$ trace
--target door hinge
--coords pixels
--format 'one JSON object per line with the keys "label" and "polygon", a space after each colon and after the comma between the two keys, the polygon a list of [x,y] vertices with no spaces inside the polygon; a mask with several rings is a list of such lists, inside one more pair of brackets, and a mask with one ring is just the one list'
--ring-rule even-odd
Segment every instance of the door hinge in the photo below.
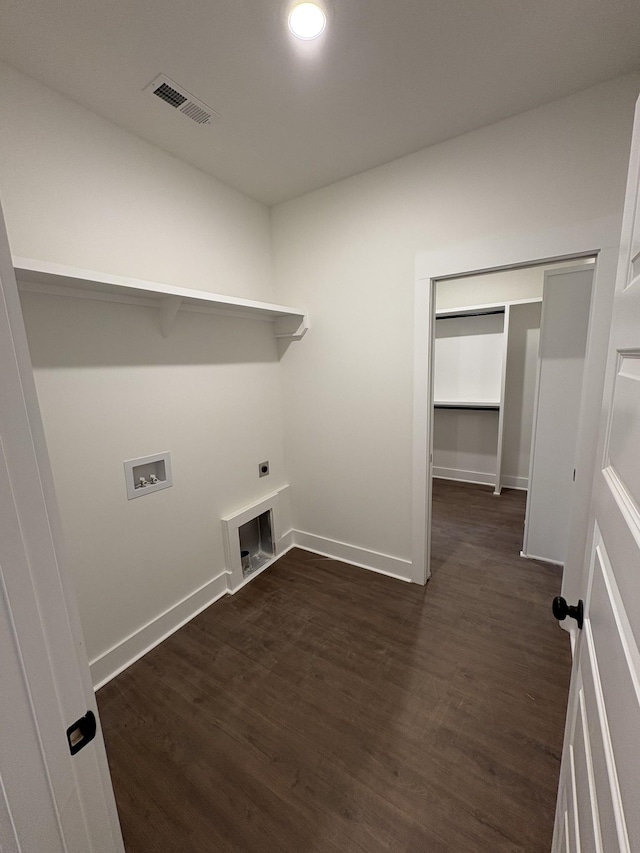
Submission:
{"label": "door hinge", "polygon": [[95,738],[97,727],[96,717],[90,709],[86,714],[75,722],[67,729],[66,733],[71,755],[74,755]]}
{"label": "door hinge", "polygon": [[576,470],[574,467],[573,472],[573,482],[575,482],[576,478]]}

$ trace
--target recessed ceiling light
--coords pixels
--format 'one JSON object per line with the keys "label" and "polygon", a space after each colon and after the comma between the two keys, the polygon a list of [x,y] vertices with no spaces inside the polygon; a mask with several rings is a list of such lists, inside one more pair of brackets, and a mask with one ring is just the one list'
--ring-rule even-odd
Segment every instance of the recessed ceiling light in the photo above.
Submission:
{"label": "recessed ceiling light", "polygon": [[289,15],[288,22],[289,28],[293,35],[300,39],[307,40],[315,39],[321,35],[325,29],[326,25],[326,17],[324,12],[316,3],[304,2],[294,6]]}

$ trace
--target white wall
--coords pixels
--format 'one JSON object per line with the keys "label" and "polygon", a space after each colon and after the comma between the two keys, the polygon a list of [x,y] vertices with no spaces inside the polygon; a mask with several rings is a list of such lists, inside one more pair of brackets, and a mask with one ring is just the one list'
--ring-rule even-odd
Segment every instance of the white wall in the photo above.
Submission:
{"label": "white wall", "polygon": [[[284,484],[282,406],[277,347],[268,324],[180,311],[170,338],[160,336],[156,308],[23,293],[23,306],[43,419],[89,656],[94,660],[132,635],[136,635],[93,668],[103,678],[112,666],[171,626],[172,615],[141,629],[185,598],[189,601],[171,612],[178,619],[225,587],[225,566],[220,517],[237,510]],[[273,301],[269,213],[267,208],[186,165],[6,66],[0,66],[0,194],[14,255],[167,283]],[[122,461],[166,450],[172,451],[174,487],[127,502]],[[257,464],[269,458],[271,475],[259,481]]]}
{"label": "white wall", "polygon": [[[284,348],[287,459],[294,485],[295,525],[316,548],[336,551],[336,542],[357,547],[343,554],[405,575],[410,546],[414,253],[461,241],[620,213],[634,99],[640,78],[624,78],[429,149],[273,209],[272,218],[278,300],[303,305],[311,311],[312,329],[301,344]],[[161,339],[149,309],[28,295],[24,302],[44,418],[77,580],[90,653],[94,656],[217,573],[222,559],[219,516],[284,483],[280,406],[273,342],[257,324],[180,314],[171,338]],[[269,249],[269,218],[265,208],[5,67],[0,70],[0,107],[11,119],[0,124],[0,193],[15,254],[121,274],[266,299],[272,298]],[[121,460],[162,450],[173,451],[175,487],[125,504]],[[99,529],[107,517],[119,520],[120,540],[107,545]],[[255,464],[267,457],[272,463],[271,483],[254,484]],[[105,487],[97,492],[86,478],[85,469],[99,463]]]}
{"label": "white wall", "polygon": [[494,411],[436,409],[434,413],[433,454],[433,476],[469,482],[495,484],[496,454],[498,435],[498,413]]}
{"label": "white wall", "polygon": [[458,138],[274,208],[272,212],[276,277],[280,300],[306,305],[314,324],[305,346],[285,353],[285,447],[293,487],[294,527],[327,538],[406,559],[410,557],[414,255],[466,242],[543,229],[609,215],[621,216],[634,103],[640,84],[638,75],[619,79]]}
{"label": "white wall", "polygon": [[0,63],[0,196],[13,255],[192,288],[273,301],[269,215],[267,208],[90,112],[30,78]]}
{"label": "white wall", "polygon": [[[21,298],[43,420],[89,657],[93,660],[204,585],[221,576],[225,569],[221,518],[268,494],[284,483],[279,363],[276,343],[268,323],[180,312],[168,339],[160,335],[156,308],[23,293]],[[165,451],[171,451],[174,486],[131,500],[127,500],[123,460]],[[271,472],[268,478],[258,479],[258,462],[269,459]]]}
{"label": "white wall", "polygon": [[[487,274],[450,279],[439,282],[436,287],[436,310],[439,311],[482,304],[498,303],[511,300],[542,298],[544,275],[541,267],[538,266]],[[554,264],[544,268],[554,268],[563,264]]]}

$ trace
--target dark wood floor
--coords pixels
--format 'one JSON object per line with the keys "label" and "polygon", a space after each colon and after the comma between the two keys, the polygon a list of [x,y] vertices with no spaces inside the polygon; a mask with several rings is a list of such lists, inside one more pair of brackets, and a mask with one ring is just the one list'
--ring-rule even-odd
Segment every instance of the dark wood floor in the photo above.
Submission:
{"label": "dark wood floor", "polygon": [[556,568],[519,559],[525,494],[508,490],[498,499],[487,488],[435,482],[433,577],[426,590],[295,549],[238,594],[215,604],[101,690],[98,699],[126,846],[129,853],[292,853],[409,852],[411,853],[549,852],[570,667],[568,639],[551,616],[550,602],[561,586]]}

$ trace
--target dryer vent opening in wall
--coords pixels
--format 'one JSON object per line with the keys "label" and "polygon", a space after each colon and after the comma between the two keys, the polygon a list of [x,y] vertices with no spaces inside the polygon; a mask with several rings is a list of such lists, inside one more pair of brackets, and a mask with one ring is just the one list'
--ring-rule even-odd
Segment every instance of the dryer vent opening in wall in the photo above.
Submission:
{"label": "dryer vent opening in wall", "polygon": [[146,87],[144,91],[158,98],[199,125],[206,126],[210,125],[212,117],[217,117],[217,113],[203,102],[193,96],[185,89],[164,75],[160,75]]}
{"label": "dryer vent opening in wall", "polygon": [[267,510],[239,527],[238,531],[241,554],[243,576],[245,577],[266,565],[274,556],[274,549],[272,529],[272,510]]}
{"label": "dryer vent opening in wall", "polygon": [[276,559],[278,550],[279,510],[279,493],[275,492],[242,509],[222,518],[226,568],[230,576],[228,581],[230,590],[234,591],[267,567]]}

